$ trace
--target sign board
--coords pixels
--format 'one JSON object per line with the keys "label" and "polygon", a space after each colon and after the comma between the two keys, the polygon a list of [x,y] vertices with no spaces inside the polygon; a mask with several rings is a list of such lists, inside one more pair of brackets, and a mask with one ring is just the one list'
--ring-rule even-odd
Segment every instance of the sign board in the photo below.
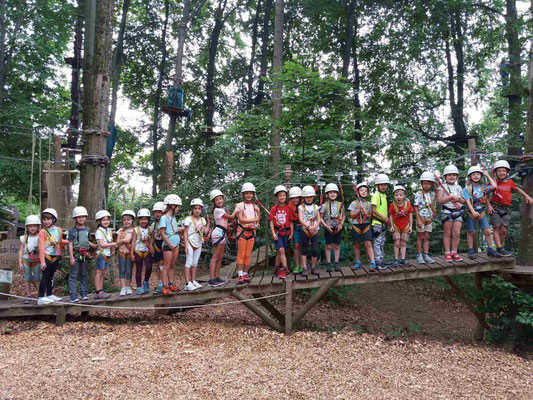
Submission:
{"label": "sign board", "polygon": [[11,284],[13,277],[13,272],[18,270],[18,254],[21,244],[20,239],[8,239],[0,242],[0,283],[4,283]]}

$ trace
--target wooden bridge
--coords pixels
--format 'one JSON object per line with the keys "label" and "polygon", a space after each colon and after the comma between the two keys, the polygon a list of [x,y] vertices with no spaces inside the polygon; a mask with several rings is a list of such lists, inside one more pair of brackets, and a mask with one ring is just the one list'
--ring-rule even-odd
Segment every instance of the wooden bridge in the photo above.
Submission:
{"label": "wooden bridge", "polygon": [[[473,273],[477,288],[482,290],[481,279],[483,273],[511,271],[515,266],[515,258],[494,258],[480,252],[475,260],[470,260],[462,253],[463,261],[457,262],[447,262],[441,257],[435,257],[436,264],[419,264],[412,260],[399,268],[388,268],[384,270],[369,271],[368,267],[364,266],[358,270],[353,270],[349,267],[343,267],[341,271],[329,273],[320,269],[320,275],[289,275],[285,281],[263,271],[252,272],[250,284],[237,285],[237,279],[230,279],[226,285],[215,288],[207,286],[192,292],[181,291],[168,296],[153,294],[122,296],[114,294],[107,300],[94,300],[92,294],[89,300],[78,303],[70,303],[66,296],[60,304],[41,305],[24,303],[21,299],[0,301],[0,317],[13,317],[43,315],[56,315],[56,325],[63,325],[67,314],[83,313],[87,314],[91,311],[98,311],[98,306],[113,307],[151,307],[155,310],[159,307],[177,307],[203,303],[216,299],[233,297],[275,330],[291,334],[294,328],[317,301],[321,299],[332,286],[353,285],[377,282],[387,282],[443,276],[458,296],[462,299],[478,319],[478,337],[487,327],[484,315],[475,311],[475,306],[469,302],[460,289],[455,285],[449,276]],[[297,289],[319,288],[300,309],[294,312],[293,307],[293,292]],[[285,298],[285,310],[279,310],[266,298],[270,293]]]}

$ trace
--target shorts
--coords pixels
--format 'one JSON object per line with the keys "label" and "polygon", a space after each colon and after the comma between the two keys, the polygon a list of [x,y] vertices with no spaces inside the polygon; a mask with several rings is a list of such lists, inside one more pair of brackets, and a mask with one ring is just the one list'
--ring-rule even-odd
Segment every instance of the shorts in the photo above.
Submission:
{"label": "shorts", "polygon": [[213,243],[213,246],[227,243],[227,238],[226,231],[218,227],[215,227],[212,232],[211,238]]}
{"label": "shorts", "polygon": [[477,221],[477,227],[482,230],[487,229],[490,227],[489,222],[486,214],[480,219],[476,221],[477,220],[473,219],[470,215],[466,214],[466,226],[467,232],[474,232],[476,229],[476,223]]}
{"label": "shorts", "polygon": [[352,241],[355,243],[361,243],[367,241],[372,241],[373,239],[373,235],[370,222],[362,224],[354,224],[352,227],[351,233]]}
{"label": "shorts", "polygon": [[163,240],[155,240],[154,252],[153,259],[154,264],[163,260]]}
{"label": "shorts", "polygon": [[418,228],[417,226],[417,231],[418,233],[422,233],[426,232],[431,233],[433,229],[433,223],[429,223],[431,224],[424,224],[422,228]]}
{"label": "shorts", "polygon": [[403,233],[395,232],[392,233],[393,240],[399,240],[407,242],[410,234],[407,231]]}
{"label": "shorts", "polygon": [[333,234],[331,233],[330,233],[326,228],[324,232],[325,234],[325,239],[326,245],[332,245],[330,244],[339,245],[341,242],[342,236],[340,231]]}
{"label": "shorts", "polygon": [[288,235],[281,236],[279,233],[275,242],[276,248],[278,250],[282,248],[287,248],[288,246]]}
{"label": "shorts", "polygon": [[295,244],[301,243],[302,239],[302,225],[299,224],[294,226],[294,230],[293,234],[292,243]]}
{"label": "shorts", "polygon": [[25,260],[23,260],[24,270],[24,281],[27,282],[40,282],[42,273],[40,266],[40,263],[36,263],[32,266]]}
{"label": "shorts", "polygon": [[[463,222],[464,220],[462,215],[460,216],[458,215],[459,211],[451,212],[447,212],[443,211],[441,214],[441,224],[444,225],[444,223],[449,222]],[[452,217],[448,217],[451,214]],[[456,216],[455,218],[451,218],[454,216]]]}
{"label": "shorts", "polygon": [[110,260],[109,258],[107,262],[106,263],[104,256],[101,254],[99,254],[96,260],[96,269],[99,270],[105,270],[109,268]]}
{"label": "shorts", "polygon": [[509,226],[510,220],[510,212],[508,207],[504,206],[496,206],[495,204],[493,214],[490,216],[491,220],[491,224],[494,228],[498,228],[503,225],[507,228]]}

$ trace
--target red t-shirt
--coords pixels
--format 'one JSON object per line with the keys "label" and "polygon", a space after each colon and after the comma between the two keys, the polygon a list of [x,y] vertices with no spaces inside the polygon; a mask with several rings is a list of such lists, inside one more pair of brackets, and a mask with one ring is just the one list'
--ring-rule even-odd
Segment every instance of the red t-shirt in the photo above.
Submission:
{"label": "red t-shirt", "polygon": [[295,205],[291,200],[288,205],[288,206],[292,212],[292,220],[293,220],[295,224],[300,225],[299,221],[299,217],[298,210],[299,205]]}
{"label": "red t-shirt", "polygon": [[517,187],[512,180],[508,179],[509,180],[503,181],[497,180],[497,189],[493,192],[492,197],[492,203],[499,204],[505,206],[510,206],[512,201],[512,191],[516,191]]}
{"label": "red t-shirt", "polygon": [[[391,203],[389,207],[389,214],[392,218],[394,223],[399,229],[403,230],[408,226],[409,222],[409,214],[414,212],[414,210],[410,203],[411,202],[404,201],[404,205],[400,207],[396,205],[398,210],[397,214],[395,207],[395,203]],[[400,215],[402,211],[404,215]],[[408,205],[408,208],[405,206]]]}
{"label": "red t-shirt", "polygon": [[[274,226],[280,228],[285,228],[290,231],[290,225],[293,220],[293,213],[289,206],[274,205],[271,209],[268,219],[269,221],[272,220],[274,221]],[[286,232],[280,229],[280,236],[284,236]]]}

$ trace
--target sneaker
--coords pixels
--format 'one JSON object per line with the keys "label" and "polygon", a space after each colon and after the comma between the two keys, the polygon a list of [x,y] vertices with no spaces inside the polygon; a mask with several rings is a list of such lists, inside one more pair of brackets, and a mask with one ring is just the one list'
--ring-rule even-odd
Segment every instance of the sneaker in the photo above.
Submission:
{"label": "sneaker", "polygon": [[328,263],[326,266],[326,270],[327,272],[331,272],[333,271],[331,263]]}
{"label": "sneaker", "polygon": [[458,254],[457,252],[453,252],[452,251],[451,256],[454,261],[462,261],[462,259]]}
{"label": "sneaker", "polygon": [[471,248],[469,248],[467,254],[468,254],[468,258],[473,259],[477,258],[476,257],[476,255],[473,249]]}
{"label": "sneaker", "polygon": [[163,285],[161,284],[163,283],[159,284],[158,285],[154,290],[155,293],[162,293]]}
{"label": "sneaker", "polygon": [[89,298],[87,294],[86,294],[84,295],[83,295],[81,300],[84,301],[89,300]]}
{"label": "sneaker", "polygon": [[239,276],[237,280],[237,284],[242,284],[246,283],[244,277],[244,275],[240,275],[242,276]]}
{"label": "sneaker", "polygon": [[138,292],[136,293],[140,295],[145,294],[145,292],[143,288],[141,287],[137,287],[136,291]]}
{"label": "sneaker", "polygon": [[53,300],[48,298],[49,297],[39,297],[37,304],[40,305],[45,305],[52,304],[54,302]]}
{"label": "sneaker", "polygon": [[430,263],[435,263],[435,261],[428,255],[430,254],[423,254],[423,258],[425,262],[425,263],[432,264]]}
{"label": "sneaker", "polygon": [[305,269],[303,269],[302,274],[302,275],[307,277],[309,274],[309,269],[307,268]]}
{"label": "sneaker", "polygon": [[278,277],[281,279],[285,279],[287,277],[288,273],[288,271],[286,267],[285,268],[281,268],[279,272],[278,273]]}
{"label": "sneaker", "polygon": [[217,287],[222,285],[223,284],[219,282],[215,279],[217,278],[212,278],[208,280],[208,286],[213,287]]}
{"label": "sneaker", "polygon": [[189,282],[185,285],[184,290],[187,291],[192,291],[197,290],[197,287],[191,282]]}
{"label": "sneaker", "polygon": [[103,290],[99,292],[95,297],[99,299],[106,299],[112,296],[111,294],[107,293]]}
{"label": "sneaker", "polygon": [[29,304],[33,302],[31,299],[27,298],[28,299],[24,300],[24,304]]}
{"label": "sneaker", "polygon": [[405,265],[406,265],[406,260],[404,259],[400,259],[400,266]]}
{"label": "sneaker", "polygon": [[392,267],[395,268],[399,268],[400,266],[400,261],[397,259],[393,262]]}
{"label": "sneaker", "polygon": [[335,263],[334,266],[334,270],[338,272],[341,271],[341,268],[339,264],[337,263]]}
{"label": "sneaker", "polygon": [[162,290],[163,295],[170,295],[171,293],[170,289],[166,286],[164,286],[163,285]]}
{"label": "sneaker", "polygon": [[298,267],[294,267],[293,270],[293,274],[301,274],[303,272],[303,268],[300,266]]}
{"label": "sneaker", "polygon": [[512,252],[506,250],[502,247],[501,247],[496,250],[496,251],[501,255],[505,257],[512,256]]}
{"label": "sneaker", "polygon": [[[380,270],[386,270],[388,267],[388,265],[384,263],[379,263],[381,264],[377,264],[377,268]],[[392,263],[392,267],[393,265],[395,263]]]}
{"label": "sneaker", "polygon": [[145,293],[149,293],[150,289],[149,288],[149,282],[147,281],[143,281],[143,289]]}
{"label": "sneaker", "polygon": [[446,253],[444,259],[445,257],[445,261],[450,262],[454,261],[453,260],[451,253]]}
{"label": "sneaker", "polygon": [[131,288],[132,287],[127,286],[129,287],[124,288],[126,289],[126,295],[130,295],[134,293],[133,292]]}
{"label": "sneaker", "polygon": [[70,299],[70,302],[73,303],[79,302],[79,298],[75,297],[77,298]]}
{"label": "sneaker", "polygon": [[193,283],[192,284],[198,289],[202,288],[203,287],[200,283],[195,280],[191,282]]}
{"label": "sneaker", "polygon": [[274,276],[278,277],[279,279],[280,270],[277,266],[274,270]]}
{"label": "sneaker", "polygon": [[51,296],[46,296],[46,298],[52,302],[55,302],[54,298]]}
{"label": "sneaker", "polygon": [[176,292],[181,290],[182,289],[178,286],[174,284],[169,284],[169,288],[171,292]]}
{"label": "sneaker", "polygon": [[418,254],[416,260],[417,263],[420,264],[425,264],[426,262],[424,256],[423,258],[423,254]]}
{"label": "sneaker", "polygon": [[493,257],[499,258],[502,257],[502,254],[501,254],[493,248],[488,248],[487,251],[487,255]]}
{"label": "sneaker", "polygon": [[311,273],[315,275],[320,275],[320,270],[319,272],[318,268],[314,267],[311,269]]}
{"label": "sneaker", "polygon": [[369,271],[375,271],[377,267],[376,266],[375,262],[371,262],[369,265]]}
{"label": "sneaker", "polygon": [[[119,295],[120,296],[125,296],[127,294],[126,289],[124,286],[123,289],[122,287]],[[97,295],[94,296],[97,297]]]}
{"label": "sneaker", "polygon": [[355,270],[360,268],[361,266],[361,262],[360,260],[356,260],[355,264],[352,266],[352,270],[353,269]]}
{"label": "sneaker", "polygon": [[63,298],[53,295],[49,295],[51,296],[46,296],[52,299],[54,301],[61,301],[62,299]]}
{"label": "sneaker", "polygon": [[248,274],[244,274],[246,275],[243,275],[243,280],[244,282],[242,283],[249,283],[251,280]]}
{"label": "sneaker", "polygon": [[227,282],[227,281],[220,278],[221,277],[217,277],[215,278],[214,278],[216,282],[220,283],[222,286],[222,284],[226,284]]}

